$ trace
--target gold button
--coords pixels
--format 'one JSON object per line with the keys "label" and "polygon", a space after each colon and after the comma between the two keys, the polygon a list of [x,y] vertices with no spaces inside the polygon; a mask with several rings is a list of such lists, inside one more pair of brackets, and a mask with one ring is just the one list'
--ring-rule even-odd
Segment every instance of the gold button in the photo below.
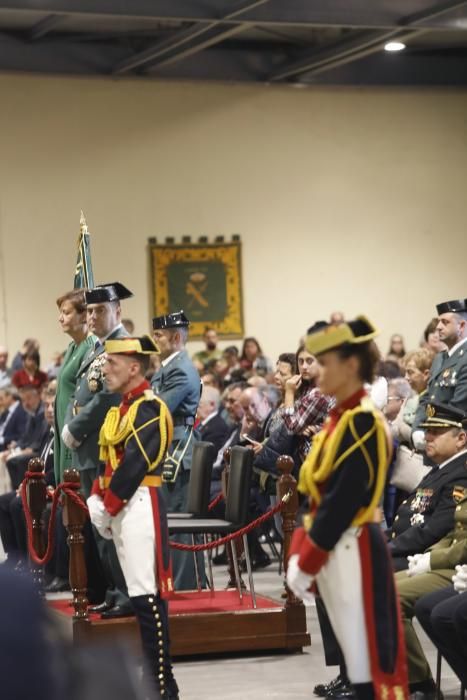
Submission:
{"label": "gold button", "polygon": [[153,603],[154,602],[154,598],[153,597],[149,597],[149,603]]}
{"label": "gold button", "polygon": [[158,628],[162,627],[162,623],[161,622],[157,622],[156,625]]}
{"label": "gold button", "polygon": [[159,637],[162,637],[163,634],[162,631],[159,631],[158,634]]}
{"label": "gold button", "polygon": [[397,536],[396,535],[393,531],[392,535],[392,539],[393,539]]}
{"label": "gold button", "polygon": [[458,540],[457,539],[453,539],[453,544],[456,544]]}
{"label": "gold button", "polygon": [[400,516],[398,514],[394,519],[394,521],[397,521],[398,520]]}
{"label": "gold button", "polygon": [[456,508],[456,511],[460,511],[461,510],[461,506],[459,504]]}
{"label": "gold button", "polygon": [[405,499],[402,503],[402,504],[406,504],[407,503],[407,499]]}
{"label": "gold button", "polygon": [[158,680],[163,680],[164,678],[163,674],[161,672],[158,677],[160,679]]}

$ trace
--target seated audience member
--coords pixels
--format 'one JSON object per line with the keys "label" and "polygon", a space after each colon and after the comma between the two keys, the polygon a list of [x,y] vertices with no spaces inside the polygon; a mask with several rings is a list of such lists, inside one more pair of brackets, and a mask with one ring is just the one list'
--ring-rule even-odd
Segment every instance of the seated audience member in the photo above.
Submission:
{"label": "seated audience member", "polygon": [[24,364],[23,365],[24,356],[30,351],[35,351],[39,352],[40,348],[40,345],[38,340],[34,338],[27,338],[24,342],[21,350],[17,352],[13,359],[11,366],[11,371],[14,372],[23,368]]}
{"label": "seated audience member", "polygon": [[209,371],[201,375],[201,381],[203,386],[209,386],[215,388],[220,392],[222,385],[222,381],[219,375],[213,371]]}
{"label": "seated audience member", "polygon": [[237,346],[229,346],[223,350],[222,357],[222,366],[221,374],[224,386],[240,381],[243,381],[245,373],[240,364],[239,359],[239,352]]}
{"label": "seated audience member", "polygon": [[10,385],[11,383],[11,371],[8,367],[8,352],[6,348],[0,345],[0,390]]}
{"label": "seated audience member", "polygon": [[202,391],[197,411],[197,417],[199,421],[197,428],[198,433],[201,440],[213,443],[217,453],[227,439],[230,433],[229,427],[219,413],[220,401],[220,392],[215,387],[203,385]]}
{"label": "seated audience member", "polygon": [[205,370],[208,363],[213,360],[219,360],[222,356],[222,352],[218,348],[218,337],[217,332],[214,328],[206,326],[203,335],[203,339],[205,346],[205,348],[193,354],[192,359],[193,363],[200,374]]}
{"label": "seated audience member", "polygon": [[[454,515],[454,526],[450,532],[426,551],[409,557],[408,570],[396,573],[396,584],[400,602],[406,642],[410,689],[412,693],[417,692],[417,700],[434,700],[436,690],[429,666],[414,628],[412,622],[419,600],[421,611],[429,608],[423,600],[429,594],[437,592],[442,596],[434,599],[436,603],[457,595],[450,584],[453,576],[456,575],[456,567],[467,564],[467,489],[459,487],[452,493],[456,504]],[[467,646],[464,646],[463,676],[467,679]],[[464,613],[464,624],[467,624],[467,597]],[[461,667],[454,665],[454,669],[458,674]],[[464,463],[467,463],[467,453],[463,453]],[[467,632],[463,638],[467,642]]]}
{"label": "seated audience member", "polygon": [[401,406],[398,414],[390,423],[391,431],[395,439],[401,444],[411,446],[411,441],[412,425],[418,406],[419,398],[426,390],[433,358],[432,352],[425,348],[421,348],[407,354],[404,361],[405,369],[405,377],[412,390],[412,394],[407,396]]}
{"label": "seated audience member", "polygon": [[436,317],[432,319],[424,330],[422,347],[425,347],[435,355],[444,350],[446,350],[446,346],[444,342],[440,339],[438,328],[438,318]]}
{"label": "seated audience member", "polygon": [[316,381],[319,371],[319,367],[315,357],[308,352],[302,345],[298,350],[296,355],[299,374],[294,375],[286,381],[283,404],[280,410],[287,430],[298,437],[298,460],[303,462],[310,448],[312,438],[320,429],[332,405],[331,399],[323,395],[316,386]]}
{"label": "seated audience member", "polygon": [[0,388],[0,452],[5,451],[11,443],[18,443],[22,436],[26,427],[28,416],[19,400],[17,388],[13,386]]}
{"label": "seated audience member", "polygon": [[240,399],[244,389],[248,388],[245,382],[238,382],[227,387],[223,399],[224,405],[229,417],[230,423],[230,433],[226,440],[219,450],[215,461],[213,467],[211,487],[211,499],[221,491],[221,475],[224,468],[224,453],[226,449],[239,443],[244,415],[244,411]]}
{"label": "seated audience member", "polygon": [[[24,516],[21,496],[18,487],[13,490],[0,496],[0,534],[8,563],[23,568],[27,563],[27,541],[26,524]],[[45,478],[47,486],[51,488],[55,487],[54,474],[54,456],[53,452],[54,434],[53,430],[54,416],[54,403],[55,391],[46,389],[44,393],[44,414],[48,429],[41,444],[39,455],[45,464]]]}
{"label": "seated audience member", "polygon": [[388,359],[380,362],[377,371],[377,376],[384,377],[388,381],[399,378],[403,376],[403,371],[399,362]]}
{"label": "seated audience member", "polygon": [[12,384],[19,388],[26,386],[33,386],[39,389],[48,381],[47,373],[40,371],[40,356],[38,351],[34,350],[30,350],[24,355],[23,362],[23,368],[15,372],[12,377]]}
{"label": "seated audience member", "polygon": [[49,381],[57,378],[63,363],[64,357],[64,352],[58,351],[53,353],[52,357],[52,361],[46,367],[46,373]]}
{"label": "seated audience member", "polygon": [[400,362],[404,357],[406,353],[404,343],[403,337],[399,334],[393,334],[390,339],[389,349],[386,355],[386,360],[392,360],[396,362]]}
{"label": "seated audience member", "polygon": [[402,407],[412,394],[412,390],[407,380],[403,378],[399,378],[388,381],[388,391],[387,402],[383,410],[385,416],[390,425],[398,416]]}
{"label": "seated audience member", "polygon": [[336,326],[341,324],[345,322],[345,317],[342,311],[335,311],[331,313],[329,322],[331,325]]}
{"label": "seated audience member", "polygon": [[23,407],[28,414],[28,418],[24,432],[17,444],[10,445],[9,449],[1,454],[3,458],[10,477],[13,489],[17,489],[24,476],[29,459],[39,454],[41,444],[48,430],[48,426],[44,416],[44,410],[39,390],[33,386],[23,386],[20,390],[20,399]]}
{"label": "seated audience member", "polygon": [[455,566],[455,573],[452,579],[453,585],[423,596],[416,601],[415,608],[415,615],[426,633],[435,646],[454,671],[465,688],[467,684],[467,564]]}
{"label": "seated audience member", "polygon": [[467,413],[443,404],[428,404],[427,409],[427,418],[422,425],[425,430],[426,442],[426,454],[436,465],[422,480],[414,491],[403,501],[398,510],[391,529],[388,533],[389,539],[388,545],[393,558],[394,567],[397,572],[408,568],[408,556],[422,553],[447,534],[453,528],[457,494],[467,487],[467,471],[466,467],[467,439],[465,428],[467,424]]}
{"label": "seated audience member", "polygon": [[249,337],[244,339],[242,350],[239,361],[241,367],[247,377],[254,375],[265,376],[273,372],[270,360],[264,356],[263,352],[259,343],[254,337]]}

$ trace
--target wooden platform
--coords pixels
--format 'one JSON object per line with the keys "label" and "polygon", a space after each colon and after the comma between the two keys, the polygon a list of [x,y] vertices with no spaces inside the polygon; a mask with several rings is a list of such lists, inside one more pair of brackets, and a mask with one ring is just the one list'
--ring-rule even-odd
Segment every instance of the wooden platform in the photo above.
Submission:
{"label": "wooden platform", "polygon": [[[299,651],[310,644],[310,637],[306,629],[305,607],[301,604],[282,604],[264,596],[257,596],[257,608],[253,609],[250,595],[246,592],[241,603],[235,590],[212,592],[208,591],[176,594],[169,603],[170,632],[172,643],[172,654],[176,657],[231,652],[270,650]],[[90,615],[89,620],[72,620],[73,610],[69,601],[50,601],[50,606],[59,614],[68,618],[73,625],[73,637],[76,642],[101,642],[125,639],[139,645],[139,635],[136,620],[132,617],[113,620],[102,620],[99,616]]]}

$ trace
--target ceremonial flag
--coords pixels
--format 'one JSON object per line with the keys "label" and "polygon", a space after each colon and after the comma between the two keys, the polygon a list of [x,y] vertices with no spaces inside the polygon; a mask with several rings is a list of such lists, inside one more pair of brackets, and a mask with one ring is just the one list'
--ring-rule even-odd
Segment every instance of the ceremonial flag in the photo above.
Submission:
{"label": "ceremonial flag", "polygon": [[78,254],[74,280],[74,289],[93,288],[94,286],[94,280],[91,260],[90,237],[83,212],[81,210],[80,225],[80,233],[78,241]]}

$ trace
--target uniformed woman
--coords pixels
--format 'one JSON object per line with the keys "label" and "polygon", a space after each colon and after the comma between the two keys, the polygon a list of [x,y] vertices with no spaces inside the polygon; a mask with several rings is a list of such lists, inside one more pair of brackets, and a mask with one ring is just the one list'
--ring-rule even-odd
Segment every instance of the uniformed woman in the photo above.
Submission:
{"label": "uniformed woman", "polygon": [[405,651],[391,563],[379,522],[378,505],[381,499],[391,453],[390,440],[384,418],[374,407],[364,389],[364,384],[372,382],[378,356],[373,340],[378,332],[366,318],[360,317],[353,321],[334,326],[321,322],[310,328],[306,344],[308,351],[317,357],[320,367],[318,386],[323,393],[335,397],[336,405],[331,411],[322,431],[315,437],[311,451],[301,468],[299,489],[309,496],[310,512],[293,535],[286,582],[296,596],[306,600],[312,595],[311,589],[315,582],[343,653],[348,674],[358,698],[382,698],[396,700],[408,696]]}

